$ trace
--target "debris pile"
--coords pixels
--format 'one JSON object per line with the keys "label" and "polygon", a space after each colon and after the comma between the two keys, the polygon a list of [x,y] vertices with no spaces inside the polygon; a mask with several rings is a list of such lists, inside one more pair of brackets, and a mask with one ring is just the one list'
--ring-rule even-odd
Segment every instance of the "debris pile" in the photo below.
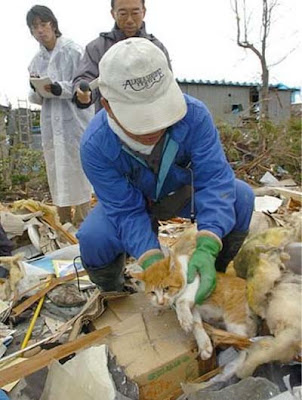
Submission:
{"label": "debris pile", "polygon": [[[136,260],[128,259],[125,274],[127,285],[131,290],[124,293],[101,293],[89,279],[82,265],[74,227],[60,224],[55,208],[32,200],[26,200],[0,206],[0,221],[8,237],[14,242],[15,248],[12,256],[0,257],[0,265],[5,272],[0,277],[0,386],[10,399],[46,400],[57,399],[89,400],[99,398],[106,399],[143,400],[260,399],[299,399],[301,380],[301,360],[298,351],[286,364],[272,363],[258,367],[253,377],[241,379],[228,373],[239,350],[249,348],[252,344],[250,338],[235,335],[205,323],[205,328],[217,350],[209,361],[199,360],[193,336],[184,333],[179,326],[174,310],[168,310],[161,314],[156,313],[135,281],[129,277],[129,272],[137,267]],[[302,192],[291,182],[276,182],[269,173],[262,178],[263,187],[255,188],[256,202],[249,235],[244,246],[227,270],[227,274],[236,274],[247,279],[249,304],[266,323],[267,307],[273,286],[281,280],[281,275],[287,270],[301,278],[301,213]],[[159,236],[164,251],[168,251],[182,232],[192,224],[189,220],[177,218],[167,221],[160,221]],[[263,323],[261,335],[272,335],[278,332]],[[257,275],[256,270],[263,272],[264,264],[269,274]]]}

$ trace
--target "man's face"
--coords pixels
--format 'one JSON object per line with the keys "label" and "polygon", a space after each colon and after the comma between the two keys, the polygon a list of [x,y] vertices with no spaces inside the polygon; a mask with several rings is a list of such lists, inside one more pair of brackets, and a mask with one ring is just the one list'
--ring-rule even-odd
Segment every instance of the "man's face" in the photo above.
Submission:
{"label": "man's face", "polygon": [[47,22],[43,21],[38,17],[34,19],[34,20],[30,30],[32,34],[38,42],[44,46],[49,50],[51,50],[54,48],[56,41],[55,29],[50,21]]}
{"label": "man's face", "polygon": [[160,130],[152,133],[141,135],[135,135],[126,130],[122,127],[123,130],[126,135],[135,141],[144,145],[150,145],[148,146],[154,145],[159,142],[161,138],[164,134],[166,130],[166,128]]}
{"label": "man's face", "polygon": [[107,100],[102,97],[101,99],[101,103],[109,115],[110,119],[111,117],[123,131],[127,136],[135,141],[144,145],[150,145],[148,146],[154,145],[159,142],[162,137],[165,133],[167,128],[164,128],[152,133],[141,135],[136,135],[132,133],[125,129],[114,114]]}
{"label": "man's face", "polygon": [[126,37],[130,37],[134,36],[141,27],[146,11],[143,5],[141,0],[115,0],[114,7],[111,11],[111,13],[117,25],[124,33]]}

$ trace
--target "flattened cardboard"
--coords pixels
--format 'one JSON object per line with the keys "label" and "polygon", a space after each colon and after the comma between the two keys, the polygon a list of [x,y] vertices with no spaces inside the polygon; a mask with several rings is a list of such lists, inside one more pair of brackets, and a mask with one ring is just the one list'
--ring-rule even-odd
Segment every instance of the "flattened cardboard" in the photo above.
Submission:
{"label": "flattened cardboard", "polygon": [[140,386],[140,400],[163,400],[171,393],[179,388],[181,382],[191,381],[203,374],[215,368],[215,358],[202,363],[197,357],[197,349],[193,335],[188,335],[181,329],[174,310],[168,309],[160,314],[151,306],[143,293],[138,293],[127,297],[109,301],[107,310],[94,324],[97,329],[110,325],[113,333],[105,339],[112,353],[116,356],[118,364],[125,368],[125,373]]}

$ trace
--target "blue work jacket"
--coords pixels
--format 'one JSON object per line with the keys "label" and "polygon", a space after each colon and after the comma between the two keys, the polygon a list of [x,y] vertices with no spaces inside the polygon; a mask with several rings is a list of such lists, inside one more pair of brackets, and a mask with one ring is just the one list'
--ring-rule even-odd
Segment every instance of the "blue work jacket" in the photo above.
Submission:
{"label": "blue work jacket", "polygon": [[235,223],[234,203],[235,199],[235,177],[223,151],[218,132],[213,123],[211,115],[205,105],[200,101],[188,95],[184,95],[187,104],[188,110],[184,118],[166,130],[165,140],[158,174],[155,174],[141,158],[131,152],[111,129],[108,124],[106,111],[102,110],[96,114],[83,136],[81,146],[81,156],[83,168],[94,189],[96,196],[103,206],[107,216],[116,228],[126,250],[131,255],[137,258],[148,250],[159,247],[158,239],[152,230],[150,220],[146,206],[146,199],[157,201],[185,185],[193,184],[196,219],[198,230],[209,230],[221,238],[231,231]]}

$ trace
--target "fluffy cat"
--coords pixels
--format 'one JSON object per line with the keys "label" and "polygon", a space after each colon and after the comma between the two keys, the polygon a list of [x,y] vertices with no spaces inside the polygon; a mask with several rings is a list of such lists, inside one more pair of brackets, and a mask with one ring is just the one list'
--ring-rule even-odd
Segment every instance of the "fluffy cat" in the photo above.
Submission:
{"label": "fluffy cat", "polygon": [[243,378],[252,375],[255,370],[259,365],[273,361],[286,362],[291,361],[301,348],[301,337],[302,332],[301,321],[301,275],[296,275],[290,272],[282,276],[281,280],[277,282],[270,294],[265,311],[265,320],[270,332],[273,336],[267,336],[254,343],[245,353],[245,358],[241,359],[236,369],[236,373],[239,378]]}
{"label": "fluffy cat", "polygon": [[[273,361],[288,362],[301,350],[302,326],[301,301],[302,275],[294,273],[288,265],[289,258],[288,245],[294,242],[301,244],[301,213],[296,213],[294,222],[291,227],[273,228],[252,236],[247,240],[234,260],[234,267],[237,273],[244,277],[244,270],[247,282],[247,300],[251,311],[265,321],[271,335],[257,341],[247,350],[245,359],[242,364],[238,366],[236,374],[241,378],[251,375],[259,365]],[[300,270],[299,260],[296,260],[296,272]]]}
{"label": "fluffy cat", "polygon": [[205,360],[211,358],[213,347],[210,339],[203,327],[202,319],[213,324],[222,322],[226,330],[241,335],[250,337],[256,334],[256,322],[249,316],[246,298],[246,281],[240,278],[226,275],[222,273],[217,273],[217,283],[216,288],[209,298],[204,301],[202,305],[195,305],[194,300],[201,279],[198,274],[192,284],[187,285],[187,269],[189,259],[195,248],[196,238],[196,227],[184,232],[178,241],[172,247],[170,256],[153,264],[143,272],[131,273],[133,277],[144,282],[145,292],[150,298],[151,303],[157,307],[175,307],[177,316],[181,326],[186,332],[192,332],[196,340],[201,358]]}

